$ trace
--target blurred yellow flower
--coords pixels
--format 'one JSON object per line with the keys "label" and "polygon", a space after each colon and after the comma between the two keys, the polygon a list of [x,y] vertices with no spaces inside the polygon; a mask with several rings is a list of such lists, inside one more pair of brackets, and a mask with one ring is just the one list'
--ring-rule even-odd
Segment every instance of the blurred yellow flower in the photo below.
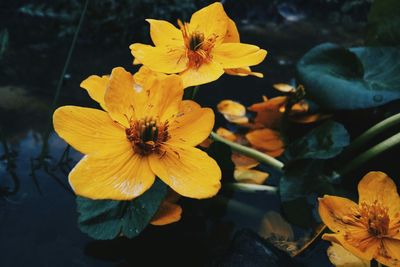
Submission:
{"label": "blurred yellow flower", "polygon": [[249,66],[257,65],[263,61],[267,53],[266,51],[254,45],[240,43],[239,33],[234,22],[227,16],[221,3],[216,2],[194,13],[191,18],[189,23],[178,21],[180,30],[168,22],[162,20],[146,19],[150,24],[150,33],[154,46],[137,43],[131,45],[130,48],[133,56],[135,57],[134,64],[142,64],[154,71],[171,74],[172,73],[179,73],[183,81],[184,88],[210,82],[216,80],[225,72],[229,74],[242,76],[251,75],[262,77],[262,74],[251,72]]}
{"label": "blurred yellow flower", "polygon": [[151,221],[150,224],[157,226],[161,226],[177,222],[181,219],[182,209],[182,207],[175,203],[179,200],[180,196],[175,192],[171,190],[167,195],[167,196],[160,206],[159,209],[154,216]]}
{"label": "blurred yellow flower", "polygon": [[64,106],[57,109],[53,116],[54,127],[59,136],[76,149],[85,155],[69,174],[69,181],[76,194],[93,199],[129,200],[139,196],[152,186],[156,176],[181,195],[194,198],[206,198],[215,195],[220,187],[221,171],[216,162],[205,153],[194,147],[208,137],[214,124],[214,112],[208,108],[202,108],[195,102],[188,100],[182,101],[183,91],[182,81],[178,75],[147,75],[148,79],[143,79],[146,69],[134,76],[122,68],[114,68],[110,77],[91,76],[80,84],[105,111],[89,108],[73,106]]}
{"label": "blurred yellow flower", "polygon": [[335,234],[324,234],[323,239],[340,244],[347,250],[359,258],[366,260],[370,260],[374,259],[383,264],[389,266],[400,266],[400,198],[397,191],[395,183],[384,173],[380,172],[370,172],[358,183],[359,201],[358,205],[349,199],[333,196],[325,196],[319,200],[319,213],[323,221]]}

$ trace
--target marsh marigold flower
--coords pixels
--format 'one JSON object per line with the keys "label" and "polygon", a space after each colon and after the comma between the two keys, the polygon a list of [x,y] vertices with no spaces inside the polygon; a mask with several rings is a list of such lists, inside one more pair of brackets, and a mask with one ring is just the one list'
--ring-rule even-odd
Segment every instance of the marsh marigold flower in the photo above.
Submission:
{"label": "marsh marigold flower", "polygon": [[133,76],[122,68],[114,68],[110,77],[91,76],[80,84],[86,89],[91,97],[98,102],[105,111],[89,108],[73,106],[64,106],[57,109],[53,117],[54,127],[59,136],[76,149],[85,155],[69,174],[69,181],[76,194],[93,199],[129,200],[139,196],[152,186],[156,176],[181,195],[194,198],[206,198],[215,195],[220,187],[221,171],[216,162],[205,153],[194,147],[208,137],[214,124],[214,112],[208,108],[202,108],[195,102],[188,100],[182,101],[183,91],[182,81],[179,76],[152,74],[145,69]]}
{"label": "marsh marigold flower", "polygon": [[358,205],[352,201],[345,198],[333,196],[325,196],[319,200],[319,213],[323,221],[335,234],[324,234],[323,239],[340,244],[346,249],[361,259],[370,260],[374,258],[383,264],[390,266],[400,266],[400,199],[395,184],[385,173],[379,172],[369,172],[360,182],[358,186],[359,197],[359,201]]}
{"label": "marsh marigold flower", "polygon": [[240,43],[239,33],[234,22],[227,16],[221,3],[216,2],[194,13],[191,18],[189,23],[178,21],[179,29],[168,22],[162,20],[146,19],[150,24],[150,33],[154,46],[137,43],[131,45],[130,48],[136,64],[142,64],[154,71],[171,74],[172,73],[179,73],[182,78],[183,82],[185,88],[191,86],[203,84],[216,80],[225,72],[232,75],[238,75],[242,76],[251,75],[262,77],[262,73],[255,73],[250,70],[249,66],[256,65],[263,61],[267,53],[266,51],[254,45]]}

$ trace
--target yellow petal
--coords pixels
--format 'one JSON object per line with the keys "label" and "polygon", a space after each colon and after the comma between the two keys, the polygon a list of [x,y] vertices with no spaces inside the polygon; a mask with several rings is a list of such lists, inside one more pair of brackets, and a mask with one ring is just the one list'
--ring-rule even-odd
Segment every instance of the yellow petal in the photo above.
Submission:
{"label": "yellow petal", "polygon": [[400,240],[392,239],[388,238],[384,238],[382,242],[382,246],[379,250],[379,252],[376,258],[377,260],[378,261],[385,265],[390,266],[400,266]]}
{"label": "yellow petal", "polygon": [[151,38],[155,46],[169,45],[174,46],[178,46],[183,44],[183,39],[181,31],[176,28],[175,26],[168,22],[163,20],[146,19],[146,20],[150,25],[150,32]]}
{"label": "yellow petal", "polygon": [[249,120],[247,116],[240,116],[228,115],[224,115],[225,119],[230,122],[237,124],[244,124],[248,123]]}
{"label": "yellow petal", "polygon": [[332,245],[328,248],[327,253],[330,261],[334,266],[339,267],[370,267],[370,261],[367,261],[360,258],[348,251],[342,246],[336,243],[332,243]]}
{"label": "yellow petal", "polygon": [[152,219],[151,224],[153,225],[160,226],[170,224],[179,221],[181,218],[182,209],[179,205],[164,201],[161,205],[159,209]]}
{"label": "yellow petal", "polygon": [[311,123],[322,120],[332,117],[332,114],[308,114],[304,115],[296,116],[292,116],[291,115],[290,120],[295,122],[298,123],[306,124]]}
{"label": "yellow petal", "polygon": [[97,158],[89,156],[85,156],[75,167],[69,174],[69,181],[76,194],[85,197],[92,199],[103,199],[126,200],[132,199],[139,196],[151,187],[156,177],[149,167],[148,159],[137,154],[134,154],[132,149],[121,154],[106,158]]}
{"label": "yellow petal", "polygon": [[396,186],[392,179],[382,172],[370,172],[364,176],[358,185],[359,199],[359,203],[365,202],[368,203],[372,203],[375,201],[377,201],[385,206],[389,208],[389,216],[392,218],[396,216],[400,213],[400,199],[397,190]]}
{"label": "yellow petal", "polygon": [[157,176],[179,194],[187,197],[200,199],[214,196],[220,189],[221,170],[216,162],[204,152],[196,148],[185,146],[176,146],[172,147],[163,147],[165,150],[165,154],[161,155],[153,155],[149,156],[151,169]]}
{"label": "yellow petal", "polygon": [[138,43],[130,45],[131,52],[134,57],[141,63],[149,68],[154,71],[166,73],[178,73],[184,71],[187,67],[188,60],[185,53],[185,49],[182,43],[182,47],[169,47],[163,46],[159,47],[155,47]]}
{"label": "yellow petal", "polygon": [[72,106],[64,106],[57,109],[53,115],[53,120],[54,128],[58,135],[77,150],[84,154],[89,154],[98,156],[113,155],[131,149],[131,146],[127,140],[124,128],[112,121],[107,113],[103,111],[95,109]]}
{"label": "yellow petal", "polygon": [[236,153],[232,153],[232,157],[231,158],[237,168],[246,169],[254,168],[255,167],[259,165],[259,161],[258,163],[255,159]]}
{"label": "yellow petal", "polygon": [[262,62],[266,58],[267,51],[260,48],[254,45],[245,44],[239,43],[225,43],[215,46],[212,51],[213,60],[217,62],[225,69],[238,68],[256,65]]}
{"label": "yellow petal", "polygon": [[86,90],[91,98],[100,104],[101,107],[105,110],[107,110],[104,102],[104,98],[105,92],[109,82],[109,76],[102,76],[102,77],[95,75],[93,75],[81,82],[80,86]]}
{"label": "yellow petal", "polygon": [[156,79],[162,79],[166,77],[167,75],[163,73],[153,71],[149,68],[145,66],[141,66],[143,67],[140,67],[139,71],[137,72],[133,75],[135,83],[140,86],[145,86],[149,79],[149,78]]}
{"label": "yellow petal", "polygon": [[211,61],[207,63],[203,63],[199,68],[190,68],[182,72],[180,75],[183,81],[184,88],[188,88],[187,87],[199,85],[211,82],[217,80],[222,74],[223,76],[224,71],[220,64],[217,63],[213,61]]}
{"label": "yellow petal", "polygon": [[190,146],[195,146],[199,144],[205,140],[210,134],[214,125],[214,113],[212,109],[206,108],[195,108],[192,110],[188,111],[179,114],[173,118],[170,122],[169,131],[171,138],[167,143],[177,143],[184,144]]}
{"label": "yellow petal", "polygon": [[226,139],[230,141],[235,141],[237,138],[235,134],[227,129],[222,127],[219,127],[216,132],[217,134]]}
{"label": "yellow petal", "polygon": [[351,244],[348,242],[346,240],[341,234],[325,234],[321,237],[325,240],[339,244],[345,248],[348,251],[354,255],[364,260],[371,261],[379,248],[380,243],[377,239],[371,238],[367,240],[363,240],[369,243],[365,246],[365,250],[361,250],[358,246],[360,244],[354,243],[356,244]]}
{"label": "yellow petal", "polygon": [[261,73],[257,72],[252,72],[250,68],[248,67],[243,67],[241,68],[225,69],[224,72],[230,75],[245,76],[252,75],[250,76],[254,76],[259,78],[263,78],[265,76]]}
{"label": "yellow petal", "polygon": [[110,115],[114,120],[128,128],[129,126],[129,120],[135,117],[134,108],[135,99],[134,80],[132,75],[121,67],[113,68],[110,78],[109,85],[104,96],[105,104]]}
{"label": "yellow petal", "polygon": [[348,219],[346,218],[352,218],[357,212],[358,208],[357,204],[350,200],[342,197],[332,196],[327,195],[319,199],[319,214],[322,220],[327,226],[330,229],[335,232],[344,232],[348,225],[347,223]]}
{"label": "yellow petal", "polygon": [[246,109],[243,105],[238,102],[230,100],[222,100],[222,101],[218,103],[217,108],[219,112],[225,115],[240,116],[244,116],[246,113]]}
{"label": "yellow petal", "polygon": [[279,135],[279,133],[273,130],[265,128],[265,129],[256,130],[249,132],[246,136],[247,139],[254,148],[267,151],[272,151],[280,149],[284,147],[284,144]]}
{"label": "yellow petal", "polygon": [[273,87],[277,90],[281,92],[287,93],[292,92],[296,91],[294,90],[296,89],[292,86],[288,84],[283,83],[279,83],[277,84],[273,84]]}
{"label": "yellow petal", "polygon": [[225,12],[223,7],[221,3],[216,2],[212,4],[199,10],[192,15],[189,25],[190,32],[194,32],[196,31],[204,34],[206,38],[213,36],[213,35],[217,37],[217,42],[222,42],[227,32],[229,18]]}
{"label": "yellow petal", "polygon": [[238,43],[240,42],[240,38],[238,30],[235,23],[232,19],[229,18],[228,21],[227,27],[227,31],[224,38],[223,42],[226,43]]}
{"label": "yellow petal", "polygon": [[236,169],[234,172],[234,177],[236,181],[242,183],[259,184],[263,184],[269,176],[269,174],[268,173],[256,170],[242,169]]}
{"label": "yellow petal", "polygon": [[281,148],[279,149],[278,149],[270,151],[266,150],[267,151],[263,151],[264,153],[272,157],[278,157],[282,155],[284,151],[284,150],[285,149]]}

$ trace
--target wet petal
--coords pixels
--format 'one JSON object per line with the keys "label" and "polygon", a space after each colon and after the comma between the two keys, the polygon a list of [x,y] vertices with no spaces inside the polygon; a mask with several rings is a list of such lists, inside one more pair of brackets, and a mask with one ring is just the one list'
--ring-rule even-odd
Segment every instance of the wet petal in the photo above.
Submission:
{"label": "wet petal", "polygon": [[105,110],[107,110],[104,101],[104,97],[109,81],[109,76],[102,76],[102,77],[95,75],[93,75],[81,82],[80,86],[86,90],[91,98],[100,104],[101,107]]}
{"label": "wet petal", "polygon": [[245,44],[239,43],[224,43],[214,47],[212,51],[213,56],[213,60],[221,64],[224,69],[238,68],[256,65],[262,62],[266,58],[267,51],[260,48],[254,45]]}
{"label": "wet petal", "polygon": [[184,88],[186,88],[192,86],[199,85],[211,82],[217,80],[224,72],[223,68],[218,63],[211,61],[207,63],[203,63],[199,68],[190,68],[186,70],[180,74],[183,81]]}
{"label": "wet petal", "polygon": [[357,214],[358,207],[356,203],[348,199],[340,197],[327,195],[322,198],[319,198],[319,214],[322,220],[327,226],[330,229],[335,232],[341,232],[343,233],[350,223],[354,223],[354,215]]}
{"label": "wet petal", "polygon": [[182,209],[179,205],[171,203],[167,201],[164,201],[161,205],[159,209],[152,219],[151,224],[153,225],[160,226],[170,224],[179,221],[181,218]]}
{"label": "wet petal", "polygon": [[225,12],[223,7],[221,3],[217,2],[210,5],[199,10],[192,15],[189,26],[191,32],[197,31],[204,34],[206,38],[215,35],[217,38],[217,42],[222,42],[227,32],[228,26],[228,22],[229,18]]}
{"label": "wet petal", "polygon": [[175,191],[181,195],[188,197],[201,199],[214,196],[220,189],[221,170],[216,162],[204,152],[196,148],[185,146],[177,146],[171,147],[164,147],[166,153],[162,155],[153,155],[149,156],[151,168],[157,176],[167,184]]}
{"label": "wet petal", "polygon": [[129,127],[129,120],[135,117],[134,111],[135,93],[134,89],[135,83],[132,75],[121,67],[118,67],[113,69],[110,79],[109,84],[104,96],[105,104],[110,115],[113,119],[126,127]]}
{"label": "wet petal", "polygon": [[178,46],[183,44],[183,39],[181,31],[176,28],[175,26],[168,22],[163,20],[146,19],[146,20],[150,25],[150,32],[151,38],[155,46],[169,45],[174,46]]}
{"label": "wet petal", "polygon": [[190,146],[195,146],[199,144],[205,140],[210,134],[214,125],[214,113],[212,109],[206,108],[194,108],[196,109],[179,114],[172,120],[169,128],[169,132],[172,138],[167,143],[183,143]]}
{"label": "wet petal", "polygon": [[132,148],[131,147],[126,137],[124,129],[119,125],[113,122],[107,113],[103,111],[95,109],[73,106],[64,106],[57,109],[53,115],[53,120],[54,128],[58,135],[77,150],[84,154],[89,154],[99,156],[101,156],[117,154]]}
{"label": "wet petal", "polygon": [[188,60],[186,56],[184,46],[178,47],[167,47],[163,46],[159,47],[155,47],[138,43],[130,45],[131,52],[134,57],[141,63],[154,71],[166,73],[178,73],[183,71],[187,68],[187,64]]}
{"label": "wet petal", "polygon": [[69,181],[76,194],[85,197],[92,199],[103,199],[126,200],[132,199],[139,196],[152,186],[156,177],[149,167],[148,159],[137,154],[133,153],[131,149],[121,154],[106,158],[97,158],[89,156],[85,156],[75,167],[69,174]]}
{"label": "wet petal", "polygon": [[397,190],[396,186],[392,179],[382,172],[370,172],[364,176],[358,185],[359,197],[359,203],[365,202],[368,203],[373,203],[374,201],[378,201],[389,208],[389,214],[391,218],[396,214],[400,212],[400,199]]}

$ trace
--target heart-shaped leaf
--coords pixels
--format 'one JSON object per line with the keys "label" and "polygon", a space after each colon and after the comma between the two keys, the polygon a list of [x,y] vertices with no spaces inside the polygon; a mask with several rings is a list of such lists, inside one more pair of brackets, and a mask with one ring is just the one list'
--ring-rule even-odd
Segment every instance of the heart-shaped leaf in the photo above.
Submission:
{"label": "heart-shaped leaf", "polygon": [[82,232],[86,233],[93,238],[101,240],[113,239],[121,234],[129,238],[137,236],[147,226],[159,207],[167,192],[167,186],[157,178],[152,187],[142,195],[130,201],[102,200],[93,200],[81,197],[77,197],[77,208],[79,215],[78,224]]}
{"label": "heart-shaped leaf", "polygon": [[326,43],[315,47],[305,54],[300,60],[297,65],[298,81],[305,86],[307,96],[321,106],[330,109],[355,109],[375,107],[400,98],[400,62],[400,48],[390,47],[360,47],[348,49],[330,43]]}
{"label": "heart-shaped leaf", "polygon": [[347,131],[342,124],[332,121],[328,121],[323,124],[317,127],[312,130],[307,134],[301,138],[289,145],[284,154],[291,160],[308,159],[328,159],[334,157],[340,153],[349,143],[350,139]]}

